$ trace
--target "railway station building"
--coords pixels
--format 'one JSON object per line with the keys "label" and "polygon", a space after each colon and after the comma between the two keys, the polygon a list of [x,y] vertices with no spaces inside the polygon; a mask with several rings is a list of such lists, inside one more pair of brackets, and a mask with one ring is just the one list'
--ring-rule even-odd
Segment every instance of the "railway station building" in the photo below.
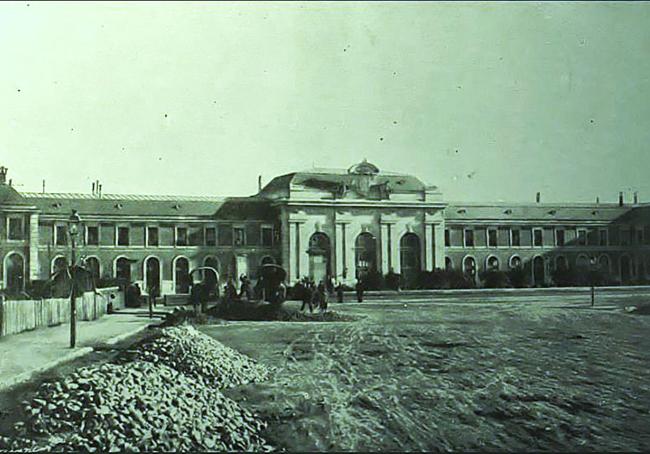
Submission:
{"label": "railway station building", "polygon": [[190,197],[104,194],[97,188],[86,194],[18,192],[7,179],[7,168],[0,169],[0,271],[2,288],[9,293],[27,289],[32,281],[46,280],[57,268],[66,265],[71,253],[66,223],[73,209],[83,218],[78,250],[99,281],[120,278],[140,283],[144,290],[155,284],[163,294],[181,294],[189,292],[188,275],[193,268],[206,265],[219,270],[220,280],[245,274],[255,280],[260,264],[277,262],[287,270],[289,285],[306,275],[317,281],[329,277],[353,286],[357,277],[371,272],[400,274],[403,287],[413,287],[421,271],[440,269],[460,270],[480,284],[481,271],[525,268],[531,285],[551,285],[551,271],[559,267],[586,267],[595,263],[622,284],[646,280],[650,272],[650,204],[624,200],[621,193],[618,203],[571,204],[517,203],[467,203],[447,202],[437,187],[425,184],[415,176],[385,171],[364,160],[346,169],[312,169],[275,177],[254,195],[246,197]]}

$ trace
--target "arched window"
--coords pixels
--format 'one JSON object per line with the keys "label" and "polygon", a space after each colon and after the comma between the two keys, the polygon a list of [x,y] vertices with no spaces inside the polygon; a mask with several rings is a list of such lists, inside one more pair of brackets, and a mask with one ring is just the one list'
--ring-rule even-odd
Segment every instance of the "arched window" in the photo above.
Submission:
{"label": "arched window", "polygon": [[576,265],[578,269],[585,269],[589,268],[590,262],[589,258],[588,256],[584,254],[579,254],[576,260]]}
{"label": "arched window", "polygon": [[474,258],[470,256],[466,256],[463,262],[463,269],[464,273],[472,278],[476,278],[476,262]]}
{"label": "arched window", "polygon": [[66,257],[62,256],[58,256],[53,259],[51,267],[51,273],[53,274],[64,270],[67,268],[68,264]]}
{"label": "arched window", "polygon": [[489,256],[486,261],[486,270],[489,271],[498,271],[499,269],[499,261],[497,257],[495,256]]}
{"label": "arched window", "polygon": [[145,289],[148,294],[157,296],[161,294],[161,268],[160,260],[154,256],[148,256],[144,262],[144,281]]}
{"label": "arched window", "polygon": [[25,266],[25,261],[22,255],[13,251],[5,257],[4,264],[4,284],[8,293],[13,294],[18,293],[24,290],[25,278],[24,280]]}
{"label": "arched window", "polygon": [[124,283],[131,283],[131,263],[129,259],[125,257],[119,257],[115,262],[115,277],[119,280],[124,281]]}
{"label": "arched window", "polygon": [[517,268],[521,268],[522,264],[522,262],[521,257],[517,255],[514,255],[510,257],[509,264],[510,268],[516,269]]}
{"label": "arched window", "polygon": [[86,266],[91,275],[96,284],[100,277],[100,263],[97,257],[92,256],[86,258],[85,263],[86,261]]}
{"label": "arched window", "polygon": [[189,262],[187,258],[183,257],[177,257],[174,262],[174,278],[175,292],[178,294],[188,294],[190,289]]}
{"label": "arched window", "polygon": [[606,272],[610,272],[611,270],[611,261],[608,255],[604,254],[599,257],[598,265],[599,264],[600,271]]}

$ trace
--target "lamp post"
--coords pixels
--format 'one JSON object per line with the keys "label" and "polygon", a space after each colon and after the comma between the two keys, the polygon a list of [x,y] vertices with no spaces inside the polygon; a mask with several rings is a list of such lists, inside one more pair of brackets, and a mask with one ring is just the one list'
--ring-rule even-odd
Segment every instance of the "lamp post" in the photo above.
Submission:
{"label": "lamp post", "polygon": [[75,254],[76,238],[79,233],[79,226],[81,222],[81,219],[76,210],[73,209],[68,221],[68,231],[71,243],[71,260],[69,270],[70,268],[71,282],[70,305],[70,348],[74,348],[76,343],[76,288],[77,284],[76,279],[76,270],[75,266],[76,258]]}

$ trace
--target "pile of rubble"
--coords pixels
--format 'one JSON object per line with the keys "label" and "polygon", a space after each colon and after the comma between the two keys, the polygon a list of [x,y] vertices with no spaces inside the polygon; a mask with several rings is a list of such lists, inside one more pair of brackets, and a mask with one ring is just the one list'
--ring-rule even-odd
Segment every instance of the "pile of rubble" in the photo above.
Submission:
{"label": "pile of rubble", "polygon": [[144,359],[118,364],[85,367],[59,381],[42,384],[32,401],[24,401],[24,420],[17,423],[12,437],[0,437],[0,450],[151,451],[266,451],[271,449],[260,435],[266,424],[220,392],[218,388],[265,379],[269,370],[188,326],[164,329],[162,335],[138,349],[136,354]]}
{"label": "pile of rubble", "polygon": [[265,381],[268,377],[269,369],[259,364],[250,358],[228,347],[188,325],[163,329],[161,335],[140,346],[135,353],[136,359],[169,366],[191,377],[205,382],[209,385],[224,388],[252,382]]}

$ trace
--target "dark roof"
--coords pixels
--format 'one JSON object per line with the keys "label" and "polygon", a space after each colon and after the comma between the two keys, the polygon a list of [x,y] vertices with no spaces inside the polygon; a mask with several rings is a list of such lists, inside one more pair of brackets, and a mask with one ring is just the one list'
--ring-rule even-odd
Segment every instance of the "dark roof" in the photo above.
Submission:
{"label": "dark roof", "polygon": [[[258,195],[264,197],[288,197],[291,184],[314,189],[334,192],[338,190],[344,185],[351,189],[360,177],[359,173],[349,173],[345,170],[334,169],[329,171],[317,170],[291,173],[277,177],[267,184]],[[389,185],[391,193],[403,193],[422,192],[427,188],[418,178],[410,175],[381,172],[375,175],[367,175],[370,180],[370,195],[381,192],[379,188],[385,185]]]}
{"label": "dark roof", "polygon": [[579,220],[612,222],[629,212],[634,207],[628,206],[619,207],[615,204],[539,204],[529,205],[501,203],[497,204],[474,204],[450,203],[445,209],[445,220],[459,223],[463,221],[482,220],[509,221],[507,220],[528,221]]}
{"label": "dark roof", "polygon": [[67,215],[75,208],[81,216],[85,215],[163,217],[189,216],[210,217],[217,219],[266,219],[268,209],[264,205],[269,206],[263,200],[244,197],[240,198],[216,198],[206,197],[129,195],[107,194],[100,197],[87,194],[56,194],[24,193],[24,199],[41,210],[42,214],[63,214]]}
{"label": "dark roof", "polygon": [[28,205],[21,194],[12,187],[4,183],[0,183],[0,205]]}

